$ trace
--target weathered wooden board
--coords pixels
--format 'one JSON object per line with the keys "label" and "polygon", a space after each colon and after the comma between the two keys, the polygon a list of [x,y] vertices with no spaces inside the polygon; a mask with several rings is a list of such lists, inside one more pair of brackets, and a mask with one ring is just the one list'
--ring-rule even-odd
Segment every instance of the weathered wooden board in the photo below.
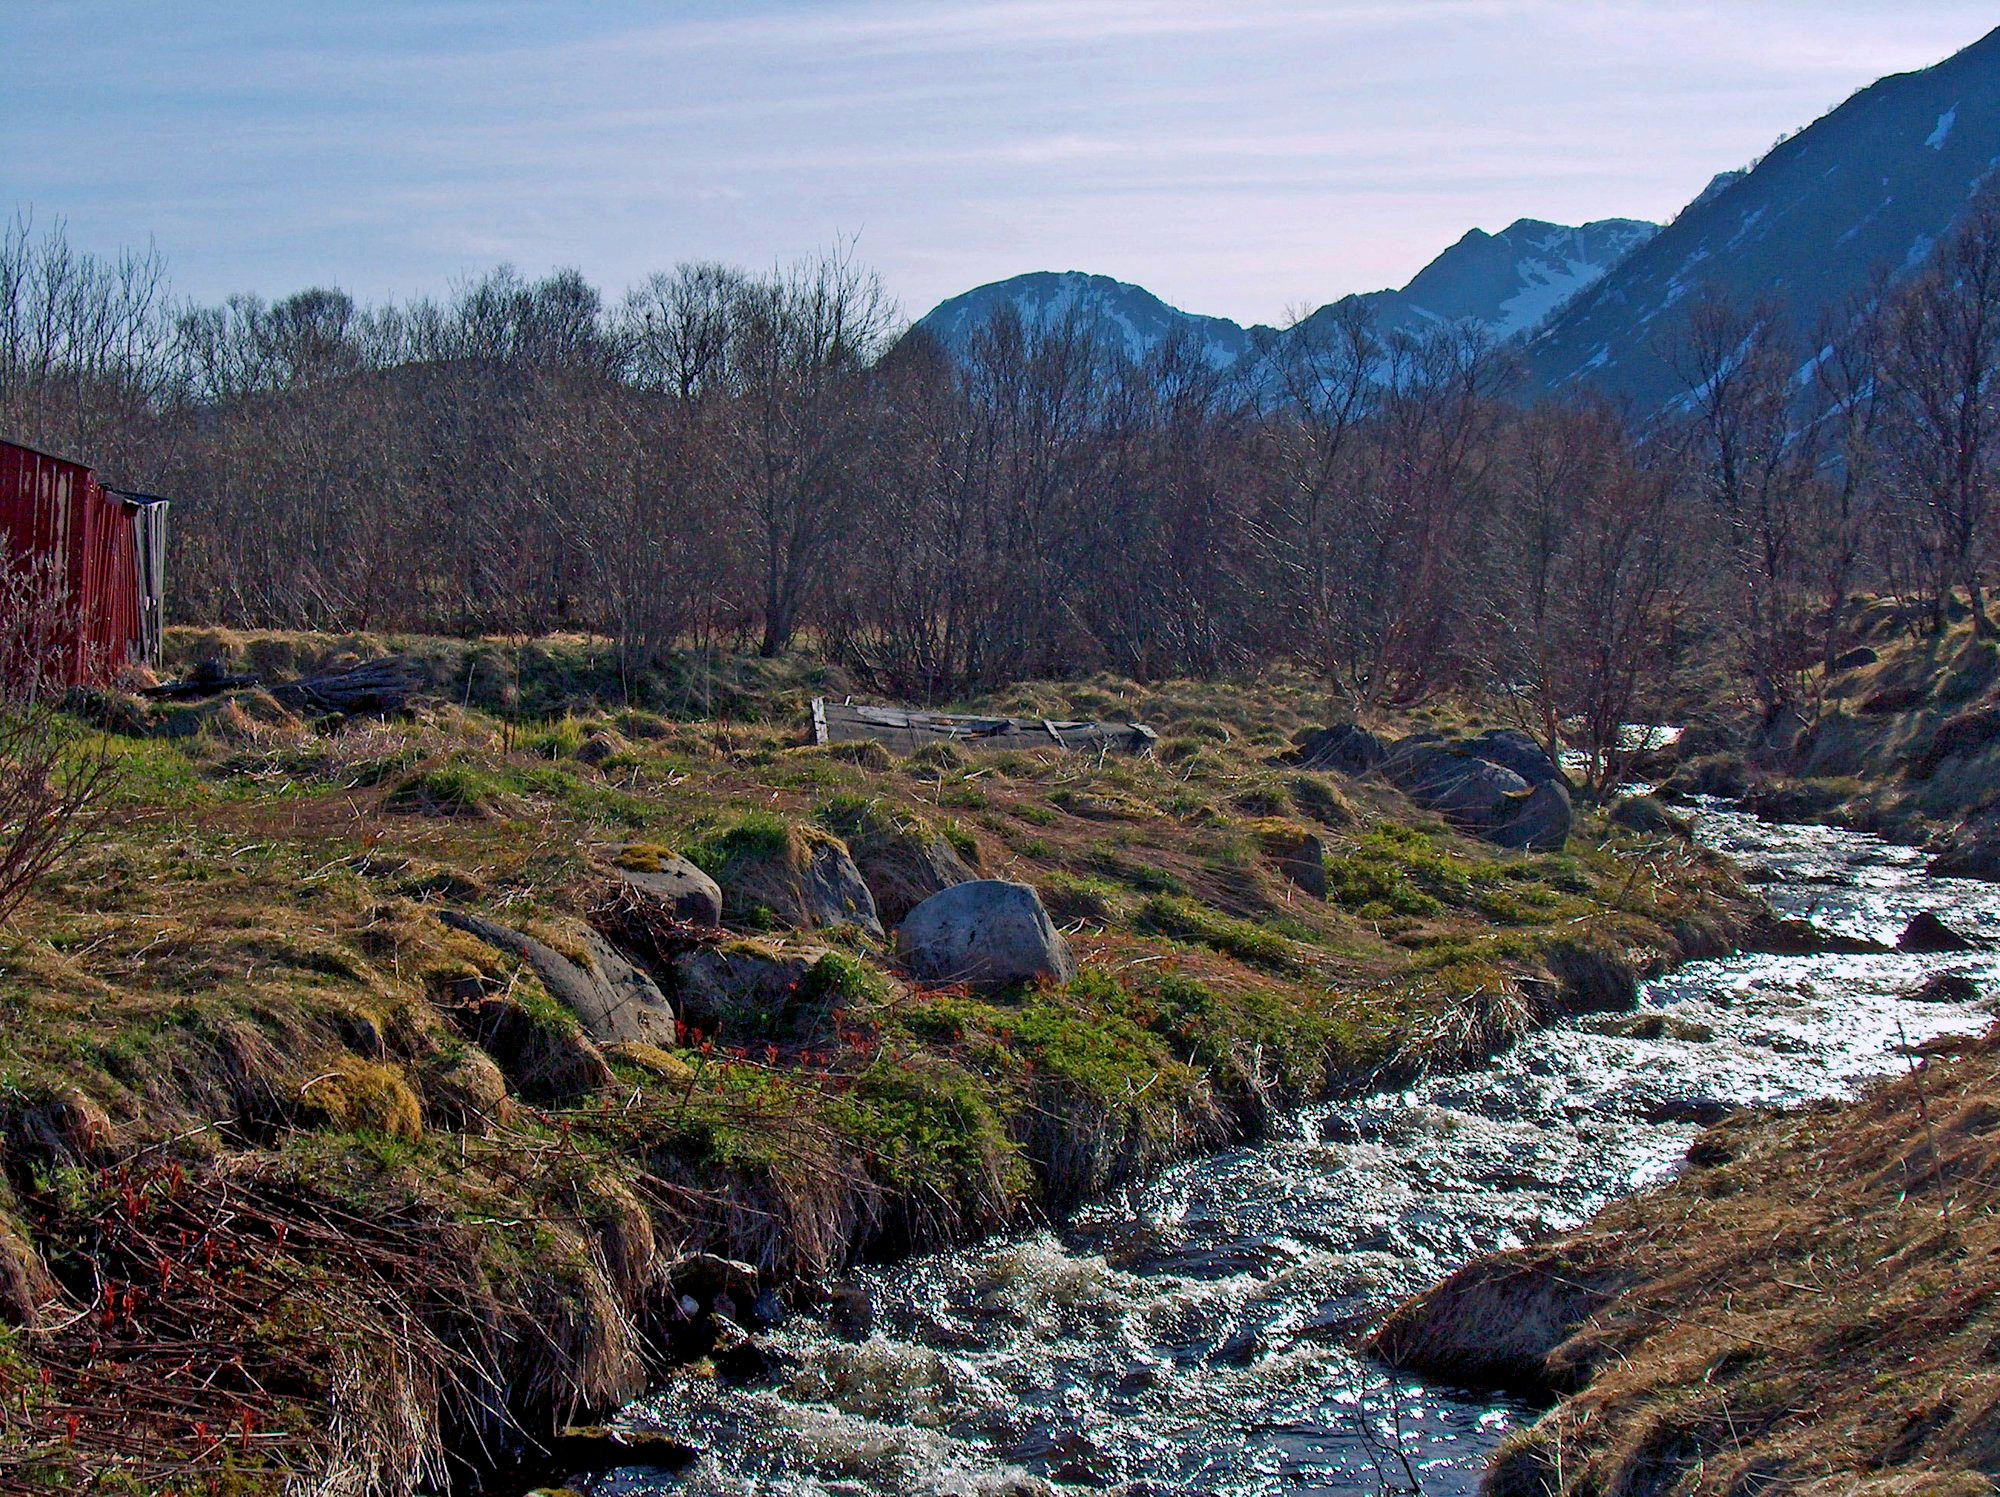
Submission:
{"label": "weathered wooden board", "polygon": [[1120,752],[1140,755],[1152,751],[1157,736],[1143,724],[1128,722],[1066,721],[952,715],[897,707],[815,699],[812,705],[813,740],[820,745],[873,740],[898,753],[911,754],[932,743],[948,742],[970,750],[1005,751],[1057,748],[1077,752]]}

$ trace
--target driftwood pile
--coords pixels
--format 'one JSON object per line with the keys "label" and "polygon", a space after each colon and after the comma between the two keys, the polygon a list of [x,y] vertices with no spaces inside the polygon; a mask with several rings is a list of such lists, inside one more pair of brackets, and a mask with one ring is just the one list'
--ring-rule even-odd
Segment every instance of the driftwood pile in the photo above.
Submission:
{"label": "driftwood pile", "polygon": [[[388,656],[320,672],[269,687],[271,697],[295,712],[325,715],[386,714],[401,711],[423,684],[420,674],[406,657]],[[220,659],[202,661],[185,678],[145,689],[143,694],[157,700],[179,701],[203,698],[262,686],[262,678],[257,674],[230,675]]]}
{"label": "driftwood pile", "polygon": [[934,743],[948,743],[975,750],[1005,751],[1059,748],[1070,752],[1149,754],[1157,738],[1150,728],[1140,723],[963,716],[896,707],[815,699],[812,704],[813,742],[822,745],[874,740],[896,753],[911,754]]}
{"label": "driftwood pile", "polygon": [[288,708],[319,713],[362,714],[392,713],[402,709],[423,683],[407,658],[390,656],[272,686],[271,695]]}

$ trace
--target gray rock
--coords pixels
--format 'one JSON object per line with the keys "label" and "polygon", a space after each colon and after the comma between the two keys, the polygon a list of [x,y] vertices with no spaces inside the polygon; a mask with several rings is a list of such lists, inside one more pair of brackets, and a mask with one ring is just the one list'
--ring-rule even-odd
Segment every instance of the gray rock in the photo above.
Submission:
{"label": "gray rock", "polygon": [[447,911],[440,917],[444,922],[526,962],[554,998],[573,1011],[591,1040],[604,1043],[636,1041],[664,1045],[676,1043],[673,1007],[649,975],[632,964],[608,940],[592,929],[581,936],[590,965],[586,966],[530,936],[468,912]]}
{"label": "gray rock", "polygon": [[686,1021],[703,1027],[784,1008],[812,968],[827,953],[823,947],[780,950],[746,940],[688,951],[675,959],[673,976]]}
{"label": "gray rock", "polygon": [[1455,822],[1479,830],[1495,821],[1508,797],[1524,796],[1531,787],[1526,779],[1507,768],[1458,750],[1439,741],[1407,740],[1398,745],[1381,767],[1385,776],[1421,807],[1437,812]]}
{"label": "gray rock", "polygon": [[1294,843],[1289,843],[1278,850],[1275,860],[1285,878],[1303,892],[1316,899],[1325,899],[1329,893],[1325,862],[1325,845],[1317,835],[1307,834]]}
{"label": "gray rock", "polygon": [[898,923],[924,900],[948,888],[978,880],[978,875],[941,834],[919,827],[891,828],[874,831],[850,842],[854,863],[872,895],[879,918],[889,924]]}
{"label": "gray rock", "polygon": [[1534,737],[1518,729],[1488,730],[1464,743],[1463,749],[1478,758],[1505,767],[1521,777],[1532,786],[1555,783],[1567,786],[1568,782],[1558,765]]}
{"label": "gray rock", "polygon": [[1558,852],[1565,846],[1573,825],[1574,815],[1568,790],[1560,781],[1550,780],[1535,785],[1524,797],[1509,797],[1496,814],[1496,818],[1479,834],[1485,839],[1501,846],[1523,851]]}
{"label": "gray rock", "polygon": [[1687,838],[1692,835],[1692,827],[1688,821],[1673,812],[1655,796],[1641,795],[1622,798],[1613,805],[1608,817],[1614,825],[1645,835]]}
{"label": "gray rock", "polygon": [[879,936],[885,933],[874,898],[845,844],[831,837],[796,837],[779,854],[741,858],[723,869],[718,879],[733,922],[742,923],[758,907],[768,910],[777,922],[800,930],[847,924]]}
{"label": "gray rock", "polygon": [[1066,942],[1055,928],[1035,890],[1027,885],[982,879],[956,886],[931,897],[913,909],[897,932],[898,950],[912,973],[920,981],[940,984],[966,982],[985,989],[1044,978],[1065,981],[1075,974],[1075,966]]}
{"label": "gray rock", "polygon": [[1294,762],[1305,768],[1355,775],[1367,774],[1382,763],[1388,752],[1378,737],[1354,724],[1336,724],[1329,727],[1304,733],[1295,742]]}
{"label": "gray rock", "polygon": [[659,858],[657,868],[632,869],[621,867],[614,870],[617,877],[633,888],[666,905],[673,918],[695,925],[711,927],[721,924],[722,892],[715,880],[691,862],[677,855],[668,854]]}

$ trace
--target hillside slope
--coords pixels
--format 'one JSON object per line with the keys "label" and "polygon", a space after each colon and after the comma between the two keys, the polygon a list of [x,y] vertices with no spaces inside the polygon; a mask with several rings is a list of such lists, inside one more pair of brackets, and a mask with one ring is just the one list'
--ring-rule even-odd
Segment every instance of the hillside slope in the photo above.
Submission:
{"label": "hillside slope", "polygon": [[1534,385],[1556,393],[1583,381],[1645,409],[1658,409],[1681,390],[1667,356],[1679,312],[1705,287],[1743,304],[1768,299],[1783,307],[1802,334],[1866,289],[1877,273],[1897,274],[1922,263],[2000,159],[2000,30],[1931,69],[1883,79],[1772,151],[1748,173],[1724,176],[1660,233],[1558,314],[1531,343],[1528,353]]}

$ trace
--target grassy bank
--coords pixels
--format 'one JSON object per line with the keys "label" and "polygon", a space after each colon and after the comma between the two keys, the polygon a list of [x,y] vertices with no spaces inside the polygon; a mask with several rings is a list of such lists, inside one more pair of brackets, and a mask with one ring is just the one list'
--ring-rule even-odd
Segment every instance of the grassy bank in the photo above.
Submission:
{"label": "grassy bank", "polygon": [[[1516,1379],[1573,1394],[1505,1447],[1488,1476],[1488,1491],[1522,1497],[1762,1491],[1988,1493],[2000,1471],[2000,1378],[1993,1361],[2000,1325],[2000,1228],[1990,1207],[2000,1163],[2000,1038],[1934,1046],[1931,1060],[1860,1104],[1720,1125],[1693,1146],[1690,1171],[1670,1186],[1612,1207],[1585,1230],[1475,1265],[1389,1322],[1381,1343],[1397,1360],[1442,1371],[1450,1346],[1473,1334],[1490,1348],[1503,1344]],[[1486,1337],[1471,1322],[1506,1306],[1508,1323]]]}
{"label": "grassy bank", "polygon": [[[1275,1107],[1390,1072],[1466,1061],[1565,1007],[1627,1002],[1637,973],[1723,941],[1750,906],[1727,871],[1681,842],[1616,832],[1587,814],[1565,853],[1522,856],[1464,840],[1378,783],[1301,772],[1278,762],[1298,730],[1325,721],[1325,701],[1302,682],[1021,687],[980,705],[1025,713],[1145,719],[1161,734],[1153,760],[804,748],[805,700],[840,683],[815,667],[708,658],[634,684],[585,640],[512,644],[181,635],[174,649],[280,675],[393,643],[418,655],[433,694],[398,721],[304,722],[259,692],[149,712],[99,699],[76,728],[78,753],[102,743],[121,769],[109,817],[0,943],[0,1113],[6,1140],[0,1240],[0,1489],[257,1493],[294,1480],[359,1493],[465,1481],[541,1435],[637,1394],[663,1358],[702,1355],[718,1331],[710,1311],[776,1288],[802,1300],[849,1262],[934,1245],[1063,1208],[1173,1157],[1255,1133]],[[678,850],[719,874],[831,842],[878,851],[945,849],[970,870],[1036,886],[1080,961],[1073,982],[984,996],[905,983],[884,941],[851,927],[796,931],[773,905],[736,901],[727,932],[675,932],[675,940],[794,973],[759,1004],[685,1009],[672,1043],[594,1044],[528,967],[439,918],[464,912],[497,920],[587,964],[615,873]],[[1309,897],[1286,869],[1314,836],[1330,895]]]}
{"label": "grassy bank", "polygon": [[2000,798],[2000,641],[1976,636],[1962,606],[1939,633],[1927,615],[1885,599],[1855,605],[1846,634],[1858,642],[1838,658],[1834,670],[1814,669],[1799,682],[1798,706],[1765,723],[1745,712],[1706,722],[1692,729],[1668,792],[1705,792],[1743,799],[1754,809],[1778,819],[1852,826],[1908,843],[1943,842],[1968,822],[1981,823]]}

